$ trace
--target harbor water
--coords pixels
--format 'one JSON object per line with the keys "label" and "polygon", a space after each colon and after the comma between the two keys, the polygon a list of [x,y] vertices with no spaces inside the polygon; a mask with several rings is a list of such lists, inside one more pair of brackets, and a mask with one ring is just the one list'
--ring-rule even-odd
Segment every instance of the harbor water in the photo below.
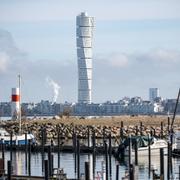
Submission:
{"label": "harbor water", "polygon": [[[17,175],[28,175],[27,164],[26,166],[25,157],[25,152],[19,151],[15,151],[17,152],[13,152],[12,159],[13,173]],[[77,177],[77,176],[74,170],[74,154],[72,153],[60,153],[60,168],[63,168],[65,173],[66,173],[68,178],[73,178]],[[32,153],[31,158],[31,175],[34,176],[43,176],[44,174],[43,170],[42,169],[42,154],[40,153]],[[149,179],[148,166],[148,156],[142,156],[137,160],[139,160],[138,173],[138,180],[152,179],[152,173],[150,178]],[[96,178],[102,179],[101,178],[102,166],[102,160],[103,162],[106,158],[102,155],[97,155],[96,158],[96,166],[95,170]],[[180,159],[175,158],[174,157],[172,161],[173,166],[172,177],[174,179],[179,178],[179,173]],[[158,156],[152,156],[151,159],[151,167],[156,170],[156,173],[159,174],[160,164],[160,157]],[[84,171],[84,163],[89,160],[88,159],[88,154],[81,154],[80,159],[80,171],[83,177]],[[119,176],[121,180],[124,175],[125,175],[125,171],[129,168],[127,166],[128,162],[128,158],[124,164],[120,164],[119,169]],[[115,179],[117,162],[113,156],[112,159],[112,179]],[[5,167],[7,173],[7,160],[10,160],[10,152],[6,151],[5,156]],[[54,157],[54,168],[58,168],[58,157],[57,153],[53,153]],[[167,158],[165,155],[164,159],[165,177],[166,180],[167,170]],[[48,159],[48,157],[46,153],[44,159]],[[2,156],[1,152],[0,156]]]}
{"label": "harbor water", "polygon": [[[25,160],[26,159],[24,151],[12,151],[12,160],[13,174],[18,175],[28,175],[28,171],[27,164]],[[77,174],[75,171],[75,158],[74,153],[66,153],[62,152],[64,153],[60,153],[60,168],[64,168],[63,169],[69,179],[77,178]],[[47,160],[49,158],[46,152],[44,158],[40,152],[35,152],[37,153],[32,152],[31,157],[31,176],[43,176],[44,174],[43,164],[43,160]],[[152,179],[152,171],[149,178],[148,155],[146,156],[138,156],[138,179],[141,180]],[[123,162],[118,162],[112,155],[111,159],[112,163],[112,180],[116,180],[116,165],[119,164],[119,180],[121,180],[124,176],[126,171],[128,171],[128,158]],[[97,180],[102,180],[101,178],[102,166],[102,162],[105,162],[105,156],[97,154],[96,156],[95,171],[95,175]],[[172,168],[171,179],[180,179],[179,172],[180,162],[180,158],[172,158]],[[154,169],[157,174],[160,174],[160,155],[151,155],[151,169]],[[81,153],[80,156],[80,172],[83,177],[85,166],[85,162],[88,161],[90,155]],[[53,152],[54,161],[53,162],[53,167],[56,168],[58,167],[58,153]],[[7,174],[7,161],[10,160],[10,152],[5,150],[5,169]],[[164,170],[165,180],[167,179],[167,157],[165,154],[164,159]],[[102,144],[102,139],[97,139],[96,144]],[[88,145],[82,138],[79,143]],[[70,139],[65,145],[72,145],[72,141]],[[179,137],[180,133],[176,132],[177,137]],[[1,120],[6,120],[9,118],[1,118]],[[112,141],[112,145],[116,145],[114,141]],[[134,163],[134,157],[132,157],[132,163]],[[2,152],[0,152],[0,159],[2,156]],[[180,142],[177,146],[180,147]]]}

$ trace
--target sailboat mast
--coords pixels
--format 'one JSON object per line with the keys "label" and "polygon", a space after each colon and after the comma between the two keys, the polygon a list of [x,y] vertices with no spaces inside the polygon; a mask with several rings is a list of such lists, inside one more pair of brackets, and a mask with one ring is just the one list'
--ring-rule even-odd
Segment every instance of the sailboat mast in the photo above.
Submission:
{"label": "sailboat mast", "polygon": [[18,76],[19,90],[19,96],[20,94],[19,99],[19,133],[21,133],[21,77],[19,74]]}

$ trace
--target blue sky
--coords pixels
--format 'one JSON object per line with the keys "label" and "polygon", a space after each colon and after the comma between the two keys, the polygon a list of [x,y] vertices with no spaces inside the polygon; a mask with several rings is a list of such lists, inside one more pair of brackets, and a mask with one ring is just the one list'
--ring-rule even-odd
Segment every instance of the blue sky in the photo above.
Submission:
{"label": "blue sky", "polygon": [[22,79],[23,101],[39,101],[43,99],[53,100],[53,88],[47,84],[46,78],[49,77],[59,84],[60,88],[58,102],[70,101],[77,102],[77,68],[76,45],[76,15],[83,11],[87,11],[89,15],[95,17],[95,23],[93,45],[93,102],[103,102],[107,100],[118,100],[125,96],[141,96],[145,99],[148,99],[148,87],[158,87],[162,97],[176,98],[180,82],[179,76],[180,58],[180,0],[127,0],[97,1],[93,0],[89,1],[78,0],[76,1],[70,0],[66,1],[54,0],[33,0],[29,1],[25,0],[0,0],[0,83],[3,87],[0,92],[0,101],[10,101],[11,88],[17,85],[17,74],[22,74]]}

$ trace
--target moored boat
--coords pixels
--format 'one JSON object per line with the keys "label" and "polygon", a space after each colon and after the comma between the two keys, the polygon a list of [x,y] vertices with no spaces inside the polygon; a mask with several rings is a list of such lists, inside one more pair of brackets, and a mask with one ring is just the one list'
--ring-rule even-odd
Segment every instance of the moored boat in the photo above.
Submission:
{"label": "moored boat", "polygon": [[[36,142],[35,138],[33,134],[27,133],[27,138],[26,140],[25,134],[18,134],[12,135],[12,145],[25,145],[27,143],[27,145],[29,140],[31,140],[32,143],[35,143]],[[0,129],[0,144],[1,144],[4,143],[2,144],[10,145],[11,138],[9,133],[4,129]],[[26,141],[27,139],[27,142]]]}
{"label": "moored boat", "polygon": [[[134,156],[135,154],[135,143],[137,143],[137,151],[139,156],[147,156],[148,154],[149,148],[149,144],[150,142],[151,155],[160,155],[160,149],[163,148],[164,150],[164,154],[167,154],[168,144],[168,142],[164,139],[156,139],[155,137],[141,136],[134,136],[132,137],[131,138],[131,155]],[[126,139],[123,143],[124,144],[120,145],[119,150],[118,152],[121,153],[123,151],[124,156],[128,156],[129,154],[129,139]],[[172,149],[176,148],[176,143],[174,143]]]}

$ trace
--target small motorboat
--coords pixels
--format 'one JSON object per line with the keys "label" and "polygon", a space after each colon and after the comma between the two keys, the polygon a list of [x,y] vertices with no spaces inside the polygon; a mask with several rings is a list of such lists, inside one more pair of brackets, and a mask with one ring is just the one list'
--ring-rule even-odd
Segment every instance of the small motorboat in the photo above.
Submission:
{"label": "small motorboat", "polygon": [[[168,142],[164,139],[156,139],[155,137],[141,136],[135,136],[131,137],[131,147],[132,145],[131,151],[131,155],[134,156],[135,154],[135,143],[137,143],[138,155],[142,156],[143,155],[148,155],[149,145],[149,141],[150,143],[151,155],[160,155],[160,149],[163,148],[164,150],[164,154],[167,154],[168,144]],[[124,155],[127,156],[129,155],[129,139],[126,139],[123,143],[124,151]],[[177,148],[176,147],[176,143],[173,144],[173,149]]]}
{"label": "small motorboat", "polygon": [[[16,134],[12,136],[12,145],[25,145],[27,142],[28,145],[28,141],[31,140],[32,143],[35,143],[36,139],[35,141],[35,138],[33,134],[27,134],[27,141],[26,143],[26,139],[25,134]],[[0,129],[0,144],[3,144],[10,145],[11,138],[9,133],[4,129]]]}

